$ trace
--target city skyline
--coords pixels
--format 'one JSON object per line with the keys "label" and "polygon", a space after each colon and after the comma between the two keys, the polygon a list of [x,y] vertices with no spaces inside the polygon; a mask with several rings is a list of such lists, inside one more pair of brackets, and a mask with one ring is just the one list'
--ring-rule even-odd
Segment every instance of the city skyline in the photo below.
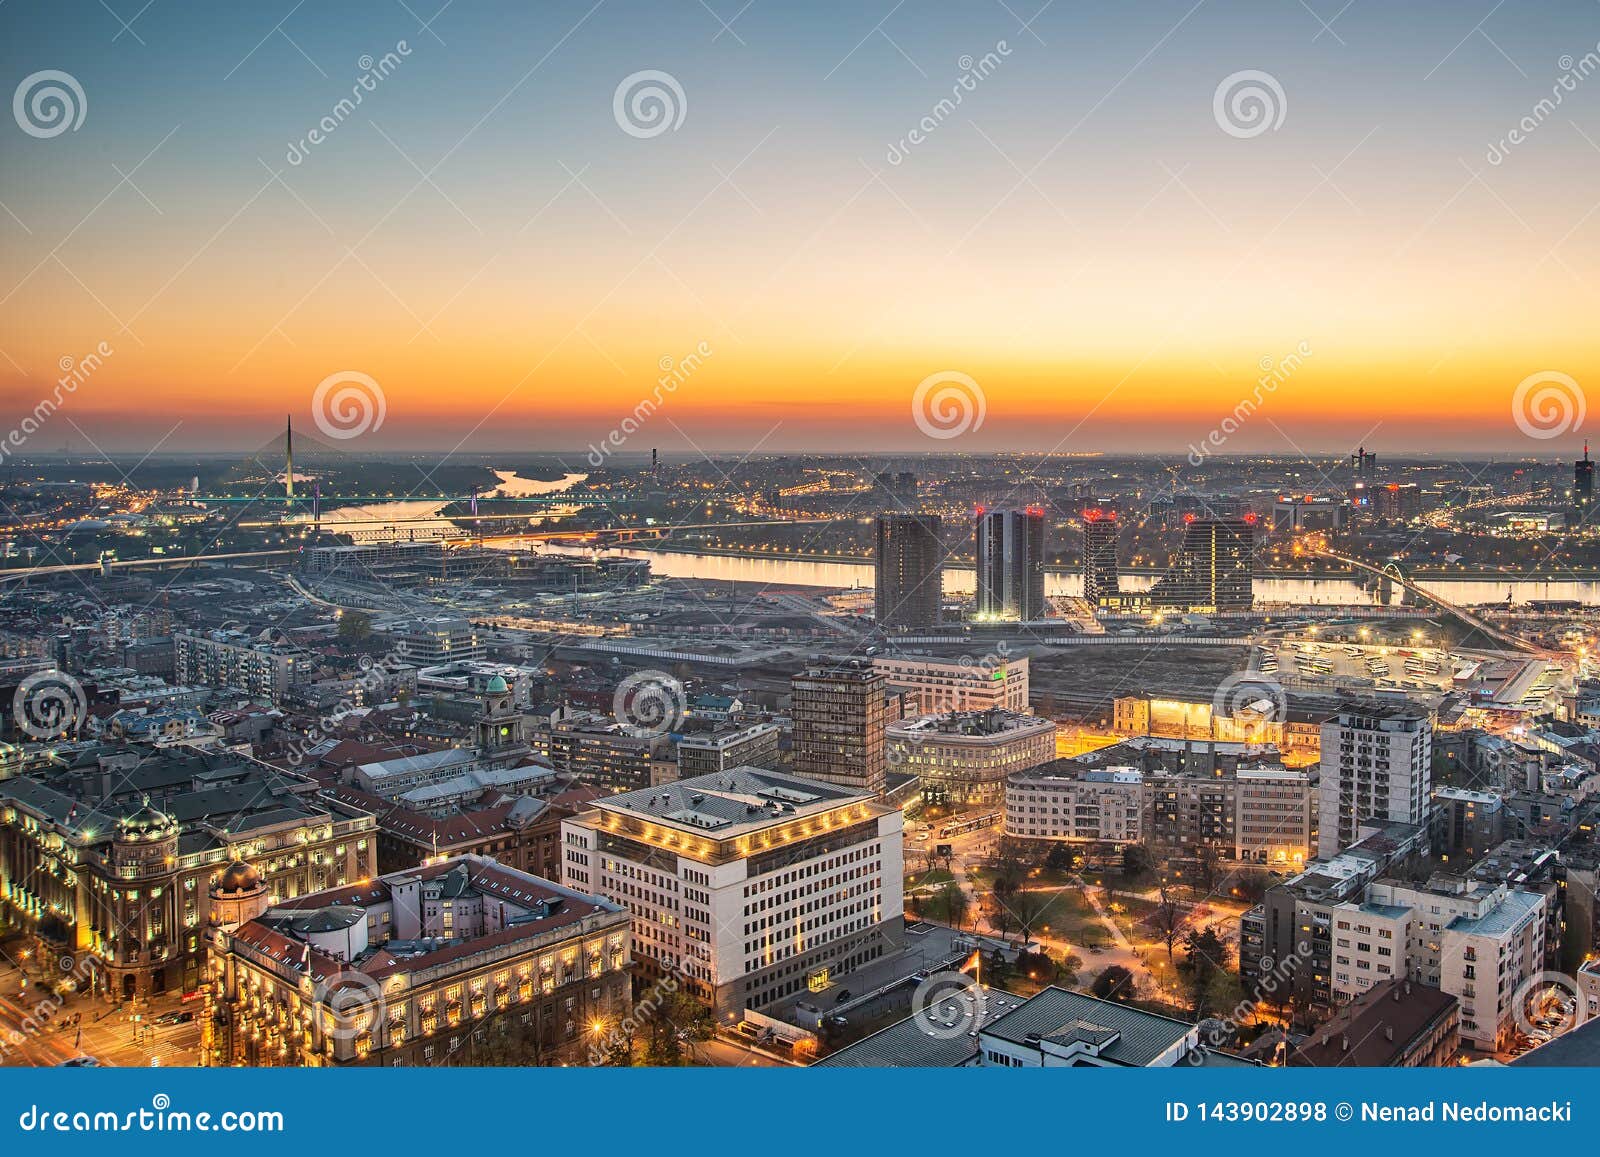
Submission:
{"label": "city skyline", "polygon": [[[1592,332],[1600,150],[1593,79],[1600,25],[1590,7],[1562,2],[1484,14],[1434,2],[1399,12],[1184,2],[1118,15],[941,4],[672,11],[606,0],[539,9],[252,13],[219,14],[159,4],[124,26],[90,3],[78,28],[41,5],[6,7],[16,122],[5,126],[0,243],[7,257],[0,392],[12,414],[30,414],[68,367],[99,359],[24,457],[69,442],[114,453],[251,447],[289,411],[311,431],[318,385],[356,373],[377,386],[383,416],[340,447],[357,452],[571,451],[599,443],[631,417],[642,427],[619,452],[1085,452],[1186,451],[1235,420],[1215,454],[1347,452],[1351,446],[1572,458],[1599,355]],[[27,79],[57,69],[78,86],[75,128],[30,119]],[[1527,433],[1516,393],[1529,380],[1552,381],[1569,407]],[[972,407],[949,424],[914,420],[952,379]]]}

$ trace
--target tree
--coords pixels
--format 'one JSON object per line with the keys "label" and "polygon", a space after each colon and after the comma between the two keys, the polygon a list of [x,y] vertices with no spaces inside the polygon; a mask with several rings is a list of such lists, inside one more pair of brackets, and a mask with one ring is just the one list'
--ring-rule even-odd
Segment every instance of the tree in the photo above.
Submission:
{"label": "tree", "polygon": [[346,644],[357,644],[365,641],[372,633],[372,616],[366,613],[358,610],[343,610],[339,616],[337,633],[339,641]]}
{"label": "tree", "polygon": [[1122,855],[1123,874],[1130,879],[1145,876],[1153,873],[1157,866],[1157,861],[1149,849],[1144,844],[1130,844],[1124,848]]}
{"label": "tree", "polygon": [[1225,971],[1217,971],[1211,977],[1197,1001],[1197,1012],[1201,1015],[1215,1015],[1227,1017],[1236,1009],[1240,1007],[1243,1000],[1241,987],[1237,977]]}
{"label": "tree", "polygon": [[1066,843],[1058,842],[1053,844],[1045,859],[1045,867],[1055,871],[1071,871],[1077,868],[1083,859],[1081,853]]}
{"label": "tree", "polygon": [[646,1065],[668,1067],[680,1066],[685,1063],[684,1043],[708,1040],[715,1030],[706,1007],[684,992],[675,992],[668,996],[648,1022],[649,1036],[646,1045]]}
{"label": "tree", "polygon": [[1170,963],[1173,958],[1173,951],[1184,925],[1183,915],[1176,905],[1168,901],[1163,901],[1152,913],[1151,924],[1158,937],[1165,945]]}
{"label": "tree", "polygon": [[1003,898],[996,895],[994,909],[1001,915],[999,920],[990,919],[997,931],[1004,935],[1014,927],[1026,941],[1045,923],[1056,898],[1054,894],[1035,891],[1016,891]]}
{"label": "tree", "polygon": [[1006,904],[996,897],[989,907],[987,917],[989,923],[994,932],[1003,937],[1008,935],[1010,931],[1018,926],[1012,913]]}
{"label": "tree", "polygon": [[946,913],[950,924],[959,929],[964,923],[970,904],[968,898],[957,882],[952,881],[945,884],[939,893],[940,905]]}
{"label": "tree", "polygon": [[1188,971],[1191,1000],[1196,1014],[1203,1015],[1219,1001],[1227,1002],[1222,1006],[1231,1008],[1238,1000],[1239,984],[1227,970],[1229,947],[1213,927],[1201,929],[1191,929],[1183,939],[1186,957],[1183,967]]}
{"label": "tree", "polygon": [[1212,926],[1201,929],[1192,929],[1183,937],[1188,967],[1209,974],[1218,971],[1225,971],[1228,965],[1231,948]]}
{"label": "tree", "polygon": [[1091,986],[1091,993],[1098,998],[1125,1002],[1131,1000],[1136,992],[1136,985],[1133,973],[1126,966],[1112,964],[1098,975]]}

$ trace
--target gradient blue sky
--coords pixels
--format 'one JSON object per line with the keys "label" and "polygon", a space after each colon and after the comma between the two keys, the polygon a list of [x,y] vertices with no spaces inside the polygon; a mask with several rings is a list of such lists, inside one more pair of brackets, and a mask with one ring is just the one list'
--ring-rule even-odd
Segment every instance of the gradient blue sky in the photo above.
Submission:
{"label": "gradient blue sky", "polygon": [[[383,384],[388,418],[355,447],[565,448],[599,441],[651,391],[661,359],[715,349],[640,437],[663,448],[1180,449],[1216,426],[1271,361],[1305,343],[1315,351],[1228,445],[1239,450],[1439,447],[1551,454],[1565,446],[1523,436],[1510,417],[1511,392],[1526,375],[1556,369],[1585,384],[1599,376],[1600,78],[1586,80],[1500,165],[1485,155],[1600,38],[1600,5],[1582,0],[1487,3],[1338,2],[1079,4],[1034,1],[791,3],[725,0],[674,2],[416,2],[216,4],[154,0],[126,32],[100,2],[12,0],[0,7],[5,91],[42,68],[70,71],[89,98],[82,129],[43,141],[0,125],[1,403],[20,416],[48,389],[58,363],[108,341],[117,351],[72,398],[66,416],[107,450],[259,445],[288,410],[308,419],[312,388],[331,372],[355,368]],[[946,368],[971,374],[986,394],[985,425],[953,441],[926,439],[908,412],[915,384]],[[681,129],[641,141],[615,125],[611,96],[621,78],[647,67],[672,73],[688,96]],[[1280,129],[1243,141],[1218,129],[1211,104],[1219,80],[1243,68],[1270,71],[1286,91]],[[350,119],[294,166],[285,151],[351,90],[362,54],[380,56],[404,39],[412,53]],[[1003,40],[1011,52],[952,117],[896,166],[885,155],[954,84],[963,54],[980,57]],[[143,0],[106,0],[131,21]]]}

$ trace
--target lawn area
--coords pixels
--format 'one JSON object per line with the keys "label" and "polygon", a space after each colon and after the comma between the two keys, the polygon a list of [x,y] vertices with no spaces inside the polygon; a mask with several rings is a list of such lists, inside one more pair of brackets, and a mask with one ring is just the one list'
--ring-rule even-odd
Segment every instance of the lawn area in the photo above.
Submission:
{"label": "lawn area", "polygon": [[1029,888],[1010,899],[1010,908],[1020,924],[1020,917],[1031,916],[1031,925],[1035,933],[1081,945],[1109,944],[1111,936],[1077,886],[1040,888],[1030,884]]}
{"label": "lawn area", "polygon": [[919,872],[907,873],[904,878],[904,888],[908,891],[918,887],[941,886],[954,880],[954,874],[942,868],[936,868],[926,872]]}
{"label": "lawn area", "polygon": [[[916,915],[939,923],[954,924],[947,900],[946,891],[942,888],[932,894],[919,894],[916,898]],[[965,919],[970,919],[971,913],[970,907],[963,915]]]}

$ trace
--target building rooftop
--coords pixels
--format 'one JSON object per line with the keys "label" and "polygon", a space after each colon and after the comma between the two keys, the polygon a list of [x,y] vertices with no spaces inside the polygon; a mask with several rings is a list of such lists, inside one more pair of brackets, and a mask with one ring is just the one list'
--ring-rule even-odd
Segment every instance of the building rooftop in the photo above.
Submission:
{"label": "building rooftop", "polygon": [[[288,980],[307,973],[318,982],[338,977],[352,967],[371,980],[381,982],[393,975],[422,972],[510,944],[574,926],[585,927],[596,915],[626,921],[626,910],[610,901],[504,866],[487,857],[466,855],[418,868],[408,869],[339,889],[302,896],[276,906],[230,933],[234,943],[248,947]],[[478,936],[407,941],[391,940],[373,942],[353,960],[345,961],[316,947],[305,937],[353,927],[365,921],[368,908],[392,902],[395,886],[420,882],[454,898],[476,894],[503,902],[505,926]]]}
{"label": "building rooftop", "polygon": [[1600,1065],[1600,1018],[1594,1018],[1509,1062],[1512,1067],[1571,1067],[1592,1068]]}
{"label": "building rooftop", "polygon": [[848,803],[874,801],[874,793],[746,766],[595,800],[593,806],[604,811],[622,812],[677,828],[726,839],[779,822],[827,811]]}
{"label": "building rooftop", "polygon": [[1290,1054],[1288,1065],[1304,1067],[1383,1067],[1395,1064],[1407,1046],[1446,1018],[1457,1016],[1458,998],[1435,988],[1398,978],[1379,984],[1347,1005]]}
{"label": "building rooftop", "polygon": [[1505,899],[1480,918],[1471,918],[1464,916],[1457,917],[1446,926],[1447,930],[1466,935],[1497,936],[1517,927],[1538,910],[1544,901],[1544,897],[1532,893],[1514,890],[1507,893]]}

